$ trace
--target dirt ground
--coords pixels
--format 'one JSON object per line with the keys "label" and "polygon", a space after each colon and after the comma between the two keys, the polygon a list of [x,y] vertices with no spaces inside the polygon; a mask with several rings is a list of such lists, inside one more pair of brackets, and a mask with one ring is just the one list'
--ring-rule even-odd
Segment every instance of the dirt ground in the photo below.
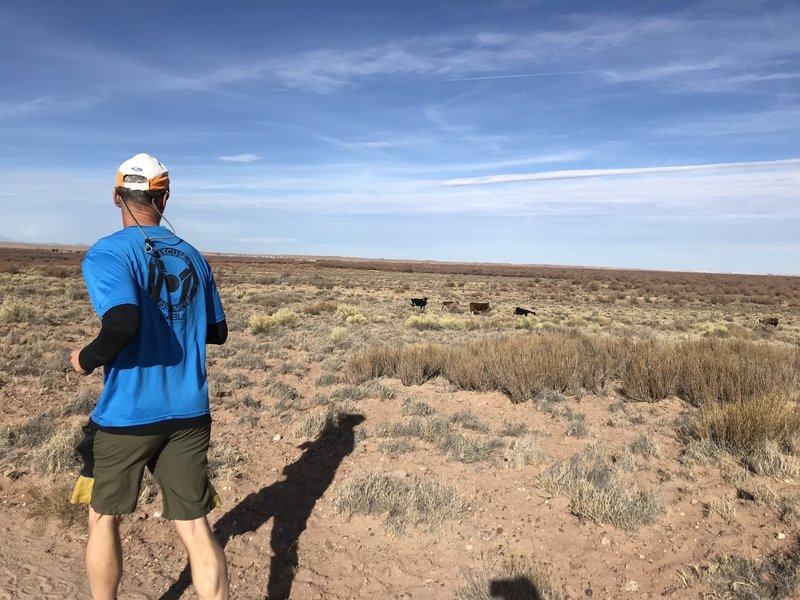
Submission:
{"label": "dirt ground", "polygon": [[[797,519],[787,521],[767,498],[795,499],[800,493],[794,478],[755,476],[729,457],[691,462],[673,424],[691,409],[677,397],[653,403],[622,402],[619,392],[562,396],[553,411],[533,402],[514,404],[501,392],[465,392],[439,376],[419,386],[405,386],[397,379],[381,378],[378,393],[357,394],[338,379],[349,355],[368,347],[413,316],[406,299],[436,287],[428,296],[451,297],[481,283],[478,275],[380,273],[380,283],[372,272],[273,265],[249,267],[262,278],[239,277],[237,263],[215,265],[231,327],[229,345],[209,352],[214,441],[220,464],[214,483],[225,504],[210,515],[227,555],[233,599],[454,599],[475,576],[487,576],[486,598],[518,596],[491,595],[493,574],[504,562],[519,556],[538,568],[559,598],[726,598],[711,583],[720,555],[766,556],[787,550],[800,533]],[[0,275],[4,301],[33,306],[33,313],[6,320],[3,344],[7,362],[0,372],[0,427],[19,428],[38,416],[54,420],[58,430],[74,429],[86,414],[57,412],[67,401],[100,391],[101,374],[83,378],[66,371],[66,352],[89,341],[98,326],[82,290],[75,260],[43,269],[41,261]],[[87,528],[62,501],[77,472],[75,462],[49,470],[37,466],[37,448],[20,446],[0,455],[0,543],[4,559],[0,568],[0,599],[90,598],[82,562]],[[666,509],[653,523],[629,530],[575,516],[570,497],[546,491],[537,478],[551,465],[595,444],[612,464],[633,440],[647,438],[655,452],[632,459],[621,474],[637,489],[655,491]],[[144,498],[136,512],[123,520],[124,575],[120,598],[163,599],[195,597],[187,576],[184,553],[169,523],[160,518],[160,498]],[[383,514],[341,515],[334,500],[351,476],[378,470],[405,482],[433,482],[452,486],[469,505],[464,513],[439,525],[411,525],[399,533],[387,530]],[[482,434],[454,422],[467,436],[492,435],[499,446],[487,459],[469,463],[454,460],[425,440],[413,439],[404,450],[390,451],[376,432],[381,424],[409,419],[402,406],[408,401],[423,403],[447,418],[467,412],[484,426]],[[279,306],[292,308],[303,317],[285,330],[254,334],[247,320],[252,313],[274,313]],[[506,450],[517,437],[502,433],[510,423],[533,437],[542,457],[527,464],[513,465]],[[312,300],[359,306],[368,323],[352,325],[333,313],[301,313]],[[301,434],[299,425],[337,400],[337,419],[321,436]],[[581,313],[580,302],[552,299],[548,306],[564,308],[563,321],[587,318],[599,304]],[[398,335],[397,344],[416,339],[456,343],[445,334],[414,330]],[[495,291],[518,299],[517,279],[488,280]],[[741,303],[728,308],[701,307],[720,315],[764,311]],[[277,380],[292,388],[293,410],[282,410]],[[330,346],[335,327],[347,327],[348,342]],[[780,308],[783,323],[797,317],[796,305]],[[568,433],[579,414],[583,434]],[[529,305],[538,297],[535,289],[524,288]],[[654,305],[655,319],[673,309]],[[23,367],[24,352],[30,352],[30,370]]]}

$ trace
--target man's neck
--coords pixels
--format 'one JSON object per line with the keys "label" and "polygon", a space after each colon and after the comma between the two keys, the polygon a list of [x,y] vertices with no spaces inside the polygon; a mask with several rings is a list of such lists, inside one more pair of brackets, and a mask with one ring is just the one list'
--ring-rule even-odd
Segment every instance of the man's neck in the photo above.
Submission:
{"label": "man's neck", "polygon": [[150,211],[144,211],[132,209],[133,216],[123,207],[122,211],[123,227],[126,228],[138,225],[143,227],[146,226],[156,226],[160,225],[160,216],[154,214]]}

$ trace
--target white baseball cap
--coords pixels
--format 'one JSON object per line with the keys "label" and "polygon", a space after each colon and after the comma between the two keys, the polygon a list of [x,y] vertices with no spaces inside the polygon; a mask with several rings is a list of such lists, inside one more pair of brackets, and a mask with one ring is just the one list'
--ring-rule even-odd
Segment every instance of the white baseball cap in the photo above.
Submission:
{"label": "white baseball cap", "polygon": [[169,189],[169,176],[167,168],[156,158],[146,153],[140,153],[122,163],[117,171],[116,186],[132,190],[159,191],[165,191]]}

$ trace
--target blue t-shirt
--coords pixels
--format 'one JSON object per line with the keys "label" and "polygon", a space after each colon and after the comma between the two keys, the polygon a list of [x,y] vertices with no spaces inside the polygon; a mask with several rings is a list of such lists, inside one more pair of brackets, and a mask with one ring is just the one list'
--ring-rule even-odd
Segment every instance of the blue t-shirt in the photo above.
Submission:
{"label": "blue t-shirt", "polygon": [[150,226],[142,228],[152,241],[154,251],[147,254],[142,233],[135,227],[129,227],[99,240],[89,249],[82,263],[83,274],[92,304],[99,318],[116,305],[131,304],[139,306],[141,321],[139,332],[104,369],[104,387],[90,418],[101,427],[131,427],[178,419],[189,419],[209,414],[205,352],[207,325],[226,320],[209,264],[195,248],[163,227]]}

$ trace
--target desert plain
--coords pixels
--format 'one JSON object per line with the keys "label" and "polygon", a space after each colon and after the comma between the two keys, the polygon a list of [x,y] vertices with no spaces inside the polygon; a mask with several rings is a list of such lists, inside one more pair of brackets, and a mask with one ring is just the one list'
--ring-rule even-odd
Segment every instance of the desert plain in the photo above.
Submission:
{"label": "desert plain", "polygon": [[[209,348],[209,386],[213,421],[209,474],[224,503],[209,516],[228,556],[233,599],[515,599],[642,598],[763,599],[800,597],[800,277],[666,272],[527,265],[468,264],[331,258],[209,255],[231,330],[226,345]],[[69,352],[88,343],[99,330],[80,273],[80,248],[0,247],[0,458],[0,599],[90,598],[84,574],[85,508],[69,505],[68,496],[80,467],[73,449],[103,382],[101,372],[82,378],[69,369]],[[138,509],[123,520],[124,575],[120,597],[134,599],[193,598],[183,551],[162,511],[157,487],[148,474],[143,482]],[[486,314],[471,314],[469,302],[490,302]],[[515,307],[532,309],[536,315],[515,316]],[[427,298],[426,307],[412,307],[411,298]]]}

